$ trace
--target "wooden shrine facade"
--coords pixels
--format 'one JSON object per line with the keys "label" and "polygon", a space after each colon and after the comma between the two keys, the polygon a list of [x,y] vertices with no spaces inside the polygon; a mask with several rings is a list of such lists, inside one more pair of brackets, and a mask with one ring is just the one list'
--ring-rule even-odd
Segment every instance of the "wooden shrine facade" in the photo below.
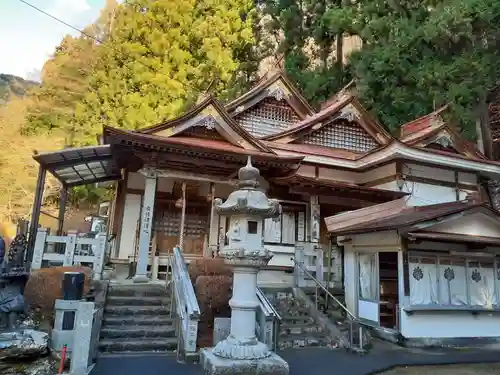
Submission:
{"label": "wooden shrine facade", "polygon": [[[318,112],[313,109],[282,72],[264,77],[252,90],[225,106],[212,96],[203,97],[193,108],[177,118],[157,125],[135,131],[130,131],[107,126],[103,130],[102,141],[110,167],[90,173],[91,181],[85,178],[69,183],[59,168],[67,167],[72,161],[62,160],[47,164],[57,152],[36,157],[44,168],[59,177],[64,186],[110,179],[119,179],[109,227],[110,232],[116,234],[117,240],[111,258],[117,261],[138,260],[138,277],[145,279],[150,255],[166,253],[179,244],[183,251],[194,256],[209,256],[225,245],[226,221],[213,212],[213,198],[226,198],[234,188],[238,170],[250,156],[262,175],[261,186],[269,196],[282,201],[283,213],[277,220],[267,220],[264,241],[275,254],[270,267],[290,267],[296,244],[313,243],[327,251],[332,246],[324,221],[325,217],[406,197],[410,205],[462,200],[472,192],[481,192],[480,181],[500,175],[500,164],[487,158],[442,119],[440,110],[404,125],[400,137],[394,137],[372,118],[355,97],[345,90],[331,98]],[[94,166],[91,156],[86,160],[74,161],[74,168],[77,163]]]}

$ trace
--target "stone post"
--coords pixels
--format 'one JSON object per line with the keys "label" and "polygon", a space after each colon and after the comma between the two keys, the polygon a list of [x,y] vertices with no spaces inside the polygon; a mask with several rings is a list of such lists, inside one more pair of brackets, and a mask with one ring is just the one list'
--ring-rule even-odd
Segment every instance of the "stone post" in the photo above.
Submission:
{"label": "stone post", "polygon": [[310,227],[310,242],[314,243],[318,243],[320,239],[320,209],[319,200],[318,196],[310,196],[310,222],[309,220]]}
{"label": "stone post", "polygon": [[142,206],[141,215],[139,237],[139,247],[136,271],[133,281],[136,283],[144,283],[149,281],[147,274],[147,269],[149,261],[149,249],[152,231],[153,217],[157,180],[156,172],[147,170],[144,174],[145,176],[145,187]]}
{"label": "stone post", "polygon": [[229,304],[232,310],[230,334],[227,339],[221,341],[213,348],[201,349],[201,361],[205,374],[209,375],[226,374],[230,373],[288,375],[289,369],[287,362],[271,351],[265,343],[259,342],[255,334],[256,326],[256,311],[258,304],[256,293],[258,270],[267,265],[273,254],[263,247],[263,227],[264,219],[277,216],[280,212],[281,208],[278,201],[267,198],[266,194],[257,188],[260,175],[259,170],[253,167],[249,158],[246,166],[240,169],[238,174],[239,180],[238,189],[232,193],[224,203],[219,198],[214,202],[216,211],[220,214],[230,216],[230,227],[228,233],[229,243],[220,254],[224,259],[225,263],[231,266],[234,272],[233,283],[233,294]]}
{"label": "stone post", "polygon": [[84,375],[88,374],[89,360],[91,345],[93,320],[94,306],[94,302],[79,302],[75,321],[74,340],[71,360],[70,375]]}
{"label": "stone post", "polygon": [[71,230],[73,231],[68,231],[68,235],[66,236],[66,240],[64,257],[63,266],[68,267],[73,266],[77,242],[77,231]]}
{"label": "stone post", "polygon": [[36,241],[35,241],[33,254],[31,266],[31,270],[41,269],[42,265],[43,259],[44,250],[45,252],[47,233],[47,229],[42,227],[43,228],[39,228],[36,234]]}

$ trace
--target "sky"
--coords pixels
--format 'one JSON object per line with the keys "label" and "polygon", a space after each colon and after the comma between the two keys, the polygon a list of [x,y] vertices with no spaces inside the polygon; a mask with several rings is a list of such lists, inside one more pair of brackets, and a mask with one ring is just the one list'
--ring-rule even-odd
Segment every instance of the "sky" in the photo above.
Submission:
{"label": "sky", "polygon": [[[11,74],[30,79],[36,79],[44,63],[52,54],[55,48],[67,34],[78,35],[77,32],[25,4],[18,0],[0,0],[0,73]],[[98,17],[100,10],[104,5],[105,0],[25,0],[31,4],[60,19],[80,29],[91,23]]]}

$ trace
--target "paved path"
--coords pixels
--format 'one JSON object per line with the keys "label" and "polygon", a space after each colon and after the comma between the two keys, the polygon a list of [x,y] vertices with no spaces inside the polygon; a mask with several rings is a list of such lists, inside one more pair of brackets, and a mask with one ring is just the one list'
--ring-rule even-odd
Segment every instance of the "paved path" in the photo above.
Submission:
{"label": "paved path", "polygon": [[[381,343],[367,355],[361,356],[347,353],[343,350],[334,350],[319,348],[314,348],[287,350],[279,354],[290,364],[290,375],[334,375],[338,374],[361,375],[374,374],[396,366],[413,365],[426,365],[480,363],[489,363],[500,362],[500,351],[495,350],[445,349],[422,350],[416,349],[407,349]],[[153,355],[149,356],[104,357],[99,360],[91,375],[137,375],[141,374],[154,375],[202,375],[201,366],[194,364],[177,364],[174,356],[167,356]]]}

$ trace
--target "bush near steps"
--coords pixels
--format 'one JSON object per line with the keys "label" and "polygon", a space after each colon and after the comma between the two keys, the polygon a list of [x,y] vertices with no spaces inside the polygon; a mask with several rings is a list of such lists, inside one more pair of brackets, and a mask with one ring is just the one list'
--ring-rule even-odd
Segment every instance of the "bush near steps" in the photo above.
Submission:
{"label": "bush near steps", "polygon": [[231,269],[224,262],[222,258],[216,258],[214,259],[200,259],[191,263],[188,268],[189,274],[194,287],[197,299],[199,303],[201,316],[200,317],[198,335],[198,347],[212,346],[213,325],[215,317],[230,317],[230,312],[229,301],[232,295],[232,286],[233,278]]}
{"label": "bush near steps", "polygon": [[50,267],[33,271],[30,276],[25,287],[24,293],[25,301],[28,313],[39,315],[43,318],[50,318],[54,313],[55,300],[63,298],[62,288],[62,284],[65,272],[82,272],[85,274],[84,291],[84,295],[89,291],[92,272],[91,268],[83,267]]}
{"label": "bush near steps", "polygon": [[188,268],[188,272],[190,276],[192,284],[196,286],[197,278],[200,276],[227,276],[232,277],[232,272],[231,268],[227,266],[224,262],[222,258],[216,258],[212,259],[199,259],[195,260],[189,264]]}

